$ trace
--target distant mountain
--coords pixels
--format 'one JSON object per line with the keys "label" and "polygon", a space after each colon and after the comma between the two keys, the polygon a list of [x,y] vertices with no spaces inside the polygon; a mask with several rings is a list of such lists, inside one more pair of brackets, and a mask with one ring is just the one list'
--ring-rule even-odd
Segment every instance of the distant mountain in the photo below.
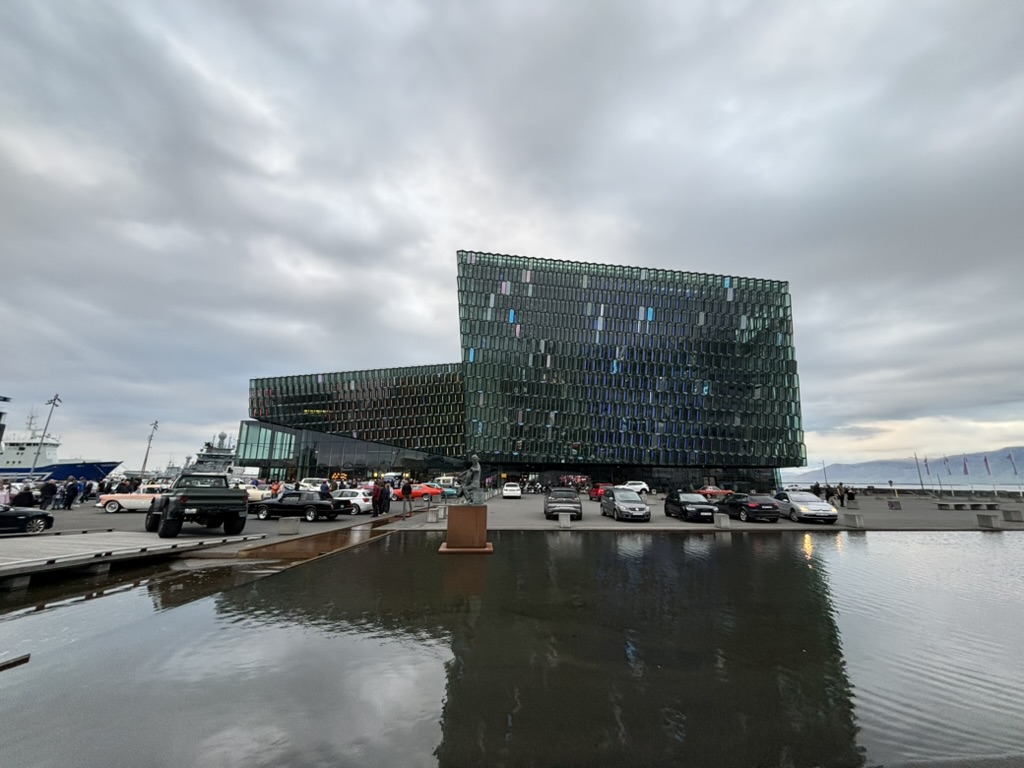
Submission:
{"label": "distant mountain", "polygon": [[[828,482],[862,486],[868,485],[885,486],[891,480],[896,486],[917,485],[923,479],[925,486],[948,485],[1011,485],[1024,484],[1024,446],[1016,446],[983,453],[966,454],[966,461],[969,474],[964,474],[964,455],[949,456],[945,462],[943,456],[919,457],[920,479],[914,458],[882,460],[850,464],[835,464],[798,473],[784,472],[784,481],[809,485],[815,482]],[[1019,474],[1015,474],[1009,455],[1012,456]],[[985,466],[986,456],[990,473]]]}

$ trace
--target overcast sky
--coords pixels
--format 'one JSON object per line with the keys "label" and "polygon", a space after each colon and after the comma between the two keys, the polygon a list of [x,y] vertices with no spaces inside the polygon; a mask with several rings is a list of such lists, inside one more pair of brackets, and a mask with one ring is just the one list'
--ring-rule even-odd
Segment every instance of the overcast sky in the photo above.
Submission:
{"label": "overcast sky", "polygon": [[236,436],[252,377],[458,361],[455,251],[461,249],[778,279],[790,282],[809,464],[988,450],[1024,443],[1024,257],[1024,4],[995,0],[628,2],[372,2],[302,1],[46,2],[7,0],[0,5],[0,248],[2,268],[0,395],[10,396],[8,429],[20,429],[31,408],[45,420],[48,397],[62,396],[50,430],[64,437],[63,455],[141,462],[152,422],[159,419],[149,467],[183,459],[221,430]]}

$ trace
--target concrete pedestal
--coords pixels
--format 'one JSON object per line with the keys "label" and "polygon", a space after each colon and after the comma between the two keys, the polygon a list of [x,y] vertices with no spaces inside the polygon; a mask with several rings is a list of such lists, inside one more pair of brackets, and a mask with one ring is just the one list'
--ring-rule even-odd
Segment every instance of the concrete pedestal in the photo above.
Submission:
{"label": "concrete pedestal", "polygon": [[571,513],[558,513],[559,527],[561,528],[569,528],[571,524]]}
{"label": "concrete pedestal", "polygon": [[727,529],[731,528],[731,519],[726,513],[714,513],[714,526],[718,529]]}
{"label": "concrete pedestal", "polygon": [[493,544],[487,541],[487,505],[468,504],[450,507],[447,529],[447,540],[439,549],[440,554],[493,554]]}
{"label": "concrete pedestal", "polygon": [[434,523],[438,522],[438,511],[433,508],[428,508],[427,513],[427,523]]}
{"label": "concrete pedestal", "polygon": [[278,523],[278,535],[296,535],[299,533],[300,525],[300,518],[296,517],[288,517],[286,518],[279,518]]}

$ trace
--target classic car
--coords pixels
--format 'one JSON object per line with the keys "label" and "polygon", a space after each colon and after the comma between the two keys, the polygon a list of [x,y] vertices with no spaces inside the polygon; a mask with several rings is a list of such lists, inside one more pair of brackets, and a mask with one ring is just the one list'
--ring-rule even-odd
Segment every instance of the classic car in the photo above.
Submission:
{"label": "classic car", "polygon": [[314,522],[323,516],[330,520],[334,520],[342,513],[349,514],[353,506],[350,500],[335,499],[331,494],[318,491],[287,491],[273,498],[250,504],[249,509],[250,514],[256,514],[258,519],[263,520],[274,517],[293,517],[300,516],[307,521]]}
{"label": "classic car", "polygon": [[152,486],[141,486],[138,491],[130,493],[117,493],[103,494],[99,496],[96,506],[102,508],[108,513],[116,513],[122,511],[132,511],[145,512],[149,510],[152,500],[168,489],[166,486]]}

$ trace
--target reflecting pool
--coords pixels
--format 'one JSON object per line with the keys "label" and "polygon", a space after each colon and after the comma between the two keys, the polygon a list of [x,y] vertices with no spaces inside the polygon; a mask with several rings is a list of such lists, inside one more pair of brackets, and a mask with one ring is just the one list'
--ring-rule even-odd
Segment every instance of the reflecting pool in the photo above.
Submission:
{"label": "reflecting pool", "polygon": [[0,674],[0,752],[4,765],[29,766],[877,766],[971,758],[1016,758],[1024,753],[1024,674],[1016,652],[1024,631],[1019,595],[1024,579],[1024,537],[1007,533],[796,533],[714,534],[497,531],[493,556],[438,556],[441,534],[403,532],[205,597],[183,602],[174,581],[147,584],[94,604],[12,614],[0,620],[0,652],[32,653],[31,663]]}

